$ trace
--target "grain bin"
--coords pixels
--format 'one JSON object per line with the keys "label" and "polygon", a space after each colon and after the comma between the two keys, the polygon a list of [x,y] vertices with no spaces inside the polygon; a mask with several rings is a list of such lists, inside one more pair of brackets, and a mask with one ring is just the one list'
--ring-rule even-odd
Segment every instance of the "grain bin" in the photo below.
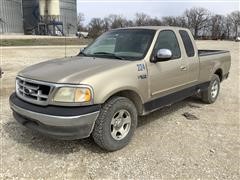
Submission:
{"label": "grain bin", "polygon": [[[39,14],[40,20],[38,25],[39,27],[38,28],[41,34],[45,34],[45,32],[48,34],[57,35],[56,31],[61,33],[65,35],[72,35],[76,33],[77,29],[77,0],[39,0]],[[47,30],[44,29],[46,26]]]}
{"label": "grain bin", "polygon": [[60,15],[60,1],[58,0],[39,0],[39,9],[40,15],[42,18],[57,19]]}
{"label": "grain bin", "polygon": [[23,33],[23,21],[22,4],[22,0],[0,0],[0,33]]}
{"label": "grain bin", "polygon": [[25,32],[25,34],[31,34],[54,35],[72,35],[76,33],[77,29],[77,0],[0,0],[0,33],[21,33]]}
{"label": "grain bin", "polygon": [[76,33],[77,29],[77,1],[75,0],[39,0],[39,8],[41,23],[46,23],[48,28],[48,33],[52,33],[54,28],[55,29],[61,31],[61,28],[63,28],[63,34],[71,35]]}

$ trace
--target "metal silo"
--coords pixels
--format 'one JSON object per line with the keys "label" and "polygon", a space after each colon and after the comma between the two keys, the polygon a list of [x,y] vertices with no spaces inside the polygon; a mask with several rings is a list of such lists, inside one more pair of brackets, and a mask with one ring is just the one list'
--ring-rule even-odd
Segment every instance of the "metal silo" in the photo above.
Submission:
{"label": "metal silo", "polygon": [[77,0],[60,0],[60,19],[63,23],[64,29],[65,34],[69,34],[71,35],[76,34],[77,30]]}
{"label": "metal silo", "polygon": [[40,23],[39,31],[41,31],[41,33],[44,28],[44,26],[47,27],[47,32],[53,35],[60,34],[55,32],[57,31],[60,32],[65,35],[74,34],[76,33],[77,27],[77,1],[75,0],[39,0]]}
{"label": "metal silo", "polygon": [[39,6],[40,16],[45,19],[51,19],[49,20],[58,19],[60,15],[60,1],[58,0],[39,0]]}
{"label": "metal silo", "polygon": [[23,9],[24,25],[25,33],[29,34],[50,35],[72,35],[76,33],[77,29],[77,0],[23,0]]}
{"label": "metal silo", "polygon": [[22,5],[22,0],[0,0],[0,33],[23,33],[23,22]]}

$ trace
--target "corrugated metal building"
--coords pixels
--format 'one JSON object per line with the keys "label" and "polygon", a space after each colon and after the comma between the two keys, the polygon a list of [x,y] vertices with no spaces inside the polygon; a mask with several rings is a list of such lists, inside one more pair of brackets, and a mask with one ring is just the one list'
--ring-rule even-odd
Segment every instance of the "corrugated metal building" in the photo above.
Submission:
{"label": "corrugated metal building", "polygon": [[[45,17],[39,14],[49,11],[49,13],[54,12],[54,13],[58,12],[58,14],[54,16],[57,22],[61,22],[63,27],[63,33],[68,35],[69,34],[71,35],[76,33],[77,29],[77,0],[0,0],[0,9],[1,7],[0,16],[1,20],[2,18],[1,27],[1,32],[6,33],[23,33],[23,30],[27,34],[33,34],[38,33],[38,24],[46,21],[42,21]],[[40,3],[46,3],[49,7],[44,6],[44,10],[41,6],[40,8]],[[60,10],[54,9],[56,8],[56,1],[60,1],[57,4],[59,4],[58,9]],[[43,11],[40,13],[40,9]],[[49,17],[50,15],[46,15]]]}
{"label": "corrugated metal building", "polygon": [[22,6],[22,0],[0,0],[0,33],[23,33],[23,23]]}
{"label": "corrugated metal building", "polygon": [[37,26],[39,19],[39,1],[37,0],[22,0],[23,14],[23,21],[25,34],[29,34],[34,33],[33,29]]}
{"label": "corrugated metal building", "polygon": [[77,0],[60,0],[60,19],[63,23],[64,25],[64,29],[67,34],[75,34],[77,31]]}

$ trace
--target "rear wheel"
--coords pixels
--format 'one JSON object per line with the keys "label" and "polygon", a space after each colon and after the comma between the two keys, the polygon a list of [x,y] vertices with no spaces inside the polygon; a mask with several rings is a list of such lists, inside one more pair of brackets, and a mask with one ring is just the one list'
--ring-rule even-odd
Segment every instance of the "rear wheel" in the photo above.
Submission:
{"label": "rear wheel", "polygon": [[215,102],[219,94],[220,88],[220,80],[218,75],[214,74],[210,83],[208,89],[202,92],[202,100],[206,103],[211,104]]}
{"label": "rear wheel", "polygon": [[104,104],[102,108],[98,118],[96,121],[94,129],[92,135],[95,142],[102,148],[108,151],[115,151],[120,149],[127,145],[130,141],[134,133],[135,129],[137,125],[137,118],[138,116],[136,108],[134,104],[128,99],[124,97],[113,97],[108,101]]}

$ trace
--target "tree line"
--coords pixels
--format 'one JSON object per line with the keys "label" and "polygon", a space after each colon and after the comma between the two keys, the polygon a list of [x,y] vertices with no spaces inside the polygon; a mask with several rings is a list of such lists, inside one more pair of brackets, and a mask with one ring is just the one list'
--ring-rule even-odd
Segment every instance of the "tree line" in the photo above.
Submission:
{"label": "tree line", "polygon": [[84,20],[85,22],[84,14],[80,13],[78,15],[78,31],[88,31],[90,37],[95,38],[101,34],[111,29],[119,28],[123,27],[144,26],[176,26],[188,28],[190,29],[196,39],[233,39],[240,35],[240,11],[233,11],[232,13],[225,15],[215,14],[204,8],[198,7],[193,7],[195,8],[187,9],[181,16],[166,16],[161,18],[155,17],[154,18],[144,13],[136,13],[134,19],[128,19],[122,15],[112,14],[106,17],[102,18],[92,18],[88,24],[89,25],[84,26]]}

